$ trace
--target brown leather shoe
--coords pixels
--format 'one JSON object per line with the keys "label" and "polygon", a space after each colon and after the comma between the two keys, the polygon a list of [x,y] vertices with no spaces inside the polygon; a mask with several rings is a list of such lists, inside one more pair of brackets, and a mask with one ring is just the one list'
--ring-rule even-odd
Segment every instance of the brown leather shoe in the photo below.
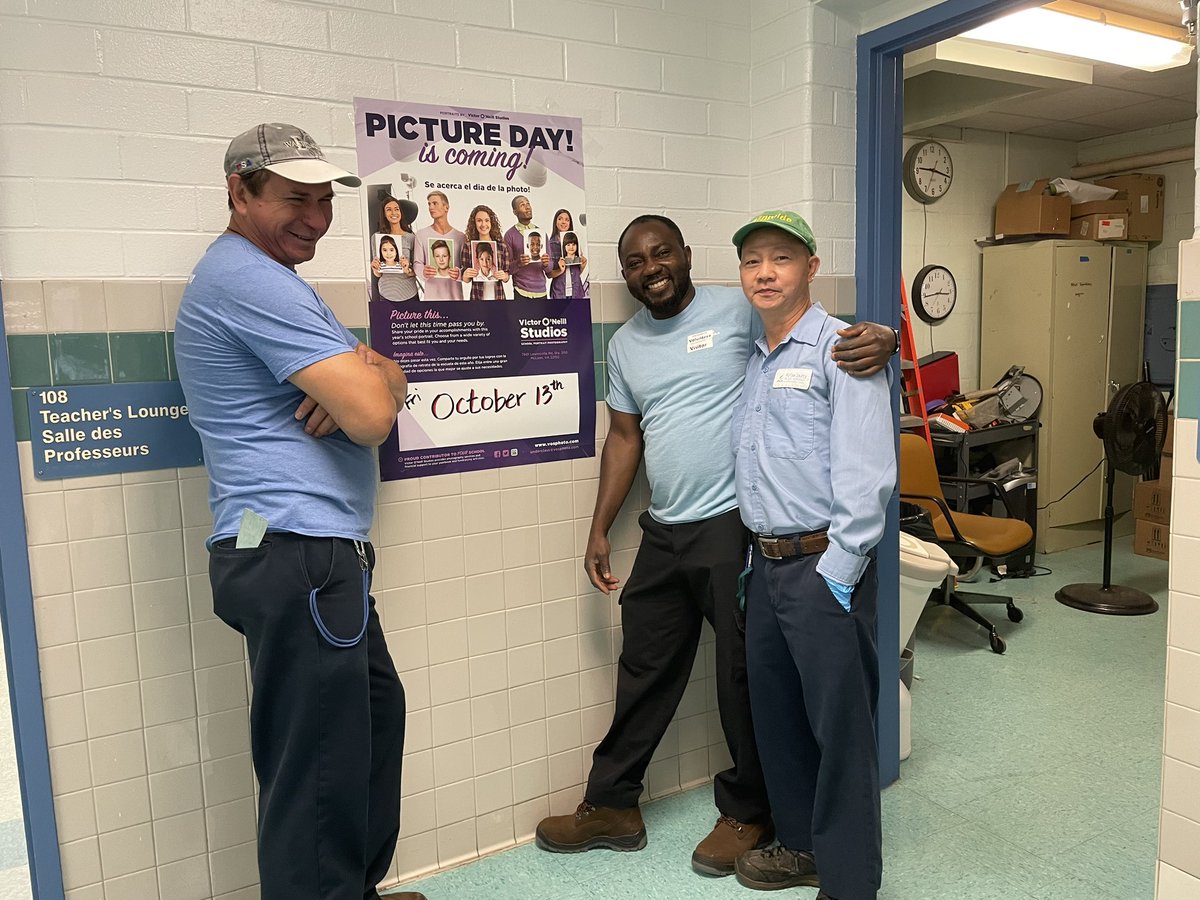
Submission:
{"label": "brown leather shoe", "polygon": [[792,850],[778,845],[764,849],[748,851],[736,860],[736,880],[743,886],[758,890],[775,890],[798,886],[821,886],[812,852]]}
{"label": "brown leather shoe", "polygon": [[643,849],[647,842],[646,832],[639,808],[621,809],[595,806],[584,799],[573,815],[553,816],[543,819],[536,830],[536,845],[549,852],[572,853],[602,848],[620,851],[634,851]]}
{"label": "brown leather shoe", "polygon": [[711,876],[725,876],[733,874],[736,860],[741,854],[768,845],[774,839],[774,829],[772,823],[756,824],[739,822],[731,817],[722,815],[710,833],[695,848],[692,858],[692,868],[698,873]]}

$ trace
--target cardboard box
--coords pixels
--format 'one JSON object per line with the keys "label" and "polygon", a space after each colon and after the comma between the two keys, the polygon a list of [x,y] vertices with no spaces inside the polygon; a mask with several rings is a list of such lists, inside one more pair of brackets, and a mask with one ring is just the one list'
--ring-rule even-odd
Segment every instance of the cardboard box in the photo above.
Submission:
{"label": "cardboard box", "polygon": [[1049,184],[1048,180],[1042,179],[1037,181],[1009,184],[997,200],[994,223],[995,236],[1038,234],[1065,235],[1070,231],[1071,204],[1068,196],[1046,194]]}
{"label": "cardboard box", "polygon": [[1163,524],[1141,520],[1135,520],[1134,542],[1133,549],[1135,554],[1165,560],[1169,559],[1169,527]]}
{"label": "cardboard box", "polygon": [[1128,216],[1130,212],[1130,202],[1123,192],[1119,192],[1114,198],[1108,200],[1073,203],[1071,209],[1071,219],[1098,214],[1108,216]]}
{"label": "cardboard box", "polygon": [[1173,456],[1164,453],[1160,458],[1158,476],[1158,480],[1169,484],[1173,476]]}
{"label": "cardboard box", "polygon": [[1136,241],[1161,241],[1163,237],[1164,179],[1162,175],[1131,174],[1098,179],[1096,183],[1125,192],[1130,204],[1130,214],[1126,239]]}
{"label": "cardboard box", "polygon": [[1093,214],[1071,219],[1070,226],[1070,237],[1077,239],[1101,241],[1114,240],[1123,240],[1127,239],[1128,219],[1124,214],[1114,215]]}
{"label": "cardboard box", "polygon": [[1167,422],[1167,426],[1165,440],[1162,452],[1164,456],[1169,456],[1173,455],[1174,426],[1175,422],[1175,418],[1174,413],[1168,413]]}
{"label": "cardboard box", "polygon": [[1171,482],[1160,479],[1139,482],[1135,485],[1133,503],[1133,513],[1136,519],[1166,525],[1170,524]]}

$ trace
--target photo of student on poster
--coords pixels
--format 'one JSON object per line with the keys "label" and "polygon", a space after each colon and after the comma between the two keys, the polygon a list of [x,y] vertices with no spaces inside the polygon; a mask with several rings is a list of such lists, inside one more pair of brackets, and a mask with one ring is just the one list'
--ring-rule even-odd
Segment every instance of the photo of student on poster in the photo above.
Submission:
{"label": "photo of student on poster", "polygon": [[402,364],[410,381],[409,398],[391,437],[380,449],[381,477],[385,480],[525,464],[595,455],[595,395],[581,119],[358,98],[354,102],[359,176],[363,177],[364,267],[370,299],[371,347]]}

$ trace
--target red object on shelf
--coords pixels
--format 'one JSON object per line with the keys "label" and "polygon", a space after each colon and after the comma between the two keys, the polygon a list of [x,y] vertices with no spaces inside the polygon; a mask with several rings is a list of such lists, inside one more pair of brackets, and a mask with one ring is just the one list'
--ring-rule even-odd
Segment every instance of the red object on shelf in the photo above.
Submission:
{"label": "red object on shelf", "polygon": [[943,401],[953,395],[960,393],[959,359],[955,351],[938,351],[922,357],[917,361],[921,377],[924,395],[928,402]]}

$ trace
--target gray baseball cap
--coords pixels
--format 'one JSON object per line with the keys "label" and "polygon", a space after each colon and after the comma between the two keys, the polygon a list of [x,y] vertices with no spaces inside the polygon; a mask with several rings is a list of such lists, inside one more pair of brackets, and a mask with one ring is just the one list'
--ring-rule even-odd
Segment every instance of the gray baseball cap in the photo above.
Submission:
{"label": "gray baseball cap", "polygon": [[246,175],[264,168],[298,183],[315,184],[333,181],[351,187],[360,187],[360,178],[328,162],[322,150],[309,134],[296,126],[278,123],[262,123],[242,133],[232,140],[225,154],[224,167],[226,176],[233,174]]}

